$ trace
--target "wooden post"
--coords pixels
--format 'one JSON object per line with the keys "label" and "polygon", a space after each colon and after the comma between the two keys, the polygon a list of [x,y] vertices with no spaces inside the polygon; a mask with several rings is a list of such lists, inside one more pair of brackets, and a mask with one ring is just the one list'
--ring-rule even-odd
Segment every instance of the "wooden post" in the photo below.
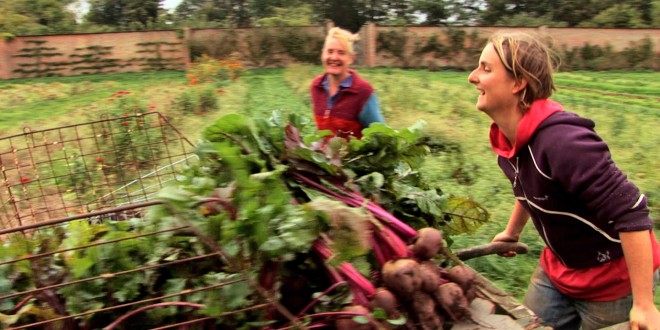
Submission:
{"label": "wooden post", "polygon": [[12,72],[14,68],[14,65],[12,57],[13,53],[13,47],[9,44],[16,41],[0,38],[0,79],[8,79],[12,78]]}
{"label": "wooden post", "polygon": [[187,71],[191,63],[190,48],[190,47],[192,40],[192,33],[190,28],[186,26],[186,27],[183,28],[182,53],[184,58],[184,69]]}

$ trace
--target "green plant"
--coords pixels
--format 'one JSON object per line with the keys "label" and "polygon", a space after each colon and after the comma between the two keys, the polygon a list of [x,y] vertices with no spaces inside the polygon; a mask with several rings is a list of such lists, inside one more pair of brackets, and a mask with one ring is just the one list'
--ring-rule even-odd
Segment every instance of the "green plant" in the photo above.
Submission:
{"label": "green plant", "polygon": [[177,94],[172,102],[172,107],[177,111],[181,112],[185,114],[194,113],[197,107],[197,102],[194,91],[190,89],[186,89]]}
{"label": "green plant", "polygon": [[191,64],[187,71],[188,83],[192,85],[200,83],[206,83],[210,82],[219,88],[226,86],[231,80],[237,79],[244,70],[238,60],[234,58],[218,59],[205,55],[202,55],[197,61]]}
{"label": "green plant", "polygon": [[21,68],[13,70],[13,72],[21,73],[25,77],[31,77],[29,76],[39,77],[58,76],[57,72],[62,70],[69,64],[66,62],[49,62],[44,60],[48,58],[63,55],[62,53],[55,51],[58,48],[42,46],[48,41],[44,40],[28,40],[24,43],[35,46],[26,48],[22,48],[18,54],[12,57],[25,58],[31,58],[35,61],[31,63],[21,63],[17,65]]}
{"label": "green plant", "polygon": [[218,96],[225,91],[215,88],[213,84],[202,84],[191,87],[185,89],[179,93],[177,95],[172,102],[172,106],[175,110],[185,114],[190,114],[195,113],[204,115],[209,112],[217,110],[219,106]]}
{"label": "green plant", "polygon": [[127,90],[119,90],[106,100],[105,117],[118,119],[103,122],[105,134],[101,135],[96,143],[101,155],[103,155],[103,165],[104,169],[122,176],[129,176],[131,171],[153,167],[164,146],[160,142],[162,138],[160,130],[150,129],[156,123],[150,122],[139,115],[152,110],[141,97]]}
{"label": "green plant", "polygon": [[199,98],[199,104],[198,108],[201,113],[204,113],[212,111],[217,110],[219,105],[218,97],[218,93],[217,89],[212,86],[205,86],[199,90],[198,94]]}
{"label": "green plant", "polygon": [[203,37],[194,39],[189,42],[191,61],[198,62],[200,58],[204,55],[214,58],[228,58],[235,52],[238,47],[238,34],[231,31],[227,31],[219,34],[219,37]]}
{"label": "green plant", "polygon": [[4,40],[5,42],[9,42],[13,41],[16,37],[14,34],[6,32],[2,32],[1,34],[0,32],[0,39]]}
{"label": "green plant", "polygon": [[176,42],[166,42],[160,41],[158,42],[149,42],[137,43],[136,45],[142,48],[136,52],[138,53],[149,54],[153,55],[151,57],[137,58],[131,59],[134,61],[140,62],[139,66],[142,66],[144,71],[157,71],[179,69],[181,65],[181,58],[169,57],[163,56],[167,53],[175,52],[182,43]]}
{"label": "green plant", "polygon": [[271,28],[256,28],[251,30],[251,34],[247,35],[245,39],[247,44],[247,54],[244,54],[247,58],[254,66],[259,68],[276,64],[280,62],[276,55],[281,51],[278,48],[277,37]]}
{"label": "green plant", "polygon": [[324,40],[322,36],[308,34],[299,29],[293,28],[283,28],[279,37],[279,43],[285,53],[297,61],[303,63],[316,63],[319,61],[320,51],[323,46]]}
{"label": "green plant", "polygon": [[74,49],[77,52],[68,56],[77,60],[71,63],[74,66],[72,70],[85,74],[96,74],[112,72],[112,68],[121,67],[119,63],[119,59],[108,58],[104,57],[112,54],[111,50],[113,46],[106,46],[95,45],[86,47]]}
{"label": "green plant", "polygon": [[398,61],[402,63],[406,63],[406,53],[405,55],[406,48],[409,38],[407,31],[404,30],[402,31],[391,30],[383,33],[379,33],[377,37],[378,50],[388,53],[394,56]]}
{"label": "green plant", "polygon": [[630,68],[635,68],[639,66],[646,61],[650,60],[654,57],[653,48],[653,43],[649,36],[637,42],[630,42],[629,47],[626,47],[622,52]]}
{"label": "green plant", "polygon": [[427,39],[425,44],[420,45],[417,49],[416,54],[421,54],[421,55],[430,53],[435,58],[442,58],[448,54],[449,50],[443,43],[439,41],[439,35],[433,35]]}

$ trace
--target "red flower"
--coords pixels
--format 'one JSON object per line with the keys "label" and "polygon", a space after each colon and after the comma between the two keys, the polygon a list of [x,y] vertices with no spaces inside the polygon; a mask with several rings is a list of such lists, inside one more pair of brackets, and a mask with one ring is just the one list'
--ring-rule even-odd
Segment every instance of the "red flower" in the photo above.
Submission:
{"label": "red flower", "polygon": [[30,178],[26,177],[21,177],[20,180],[21,183],[27,183],[31,181]]}
{"label": "red flower", "polygon": [[104,158],[102,157],[97,157],[96,160],[96,162],[100,162],[99,163],[104,161]]}
{"label": "red flower", "polygon": [[154,105],[150,105],[149,104],[148,109],[152,110],[156,109],[156,106]]}
{"label": "red flower", "polygon": [[131,125],[130,124],[130,122],[128,121],[123,121],[121,124],[125,126]]}
{"label": "red flower", "polygon": [[111,102],[114,101],[114,98],[108,98],[107,100]]}

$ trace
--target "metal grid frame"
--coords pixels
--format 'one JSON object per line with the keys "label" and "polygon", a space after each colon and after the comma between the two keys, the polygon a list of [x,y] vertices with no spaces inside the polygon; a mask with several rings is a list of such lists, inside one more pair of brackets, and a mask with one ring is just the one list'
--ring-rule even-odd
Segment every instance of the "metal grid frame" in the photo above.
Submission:
{"label": "metal grid frame", "polygon": [[[216,320],[237,314],[276,309],[287,316],[292,326],[285,326],[279,329],[293,329],[299,326],[299,320],[276,302],[271,293],[264,289],[257,283],[250,283],[261,294],[253,305],[209,317],[195,313],[202,305],[186,303],[186,296],[202,291],[217,290],[225,286],[251,280],[239,273],[236,279],[194,289],[120,303],[110,301],[101,308],[90,307],[78,313],[70,313],[57,297],[60,290],[94,281],[102,281],[107,284],[135,273],[153,271],[169,267],[195,264],[209,259],[219,265],[228,258],[218,249],[207,249],[207,253],[165,262],[151,263],[89,277],[73,279],[66,276],[53,276],[57,269],[54,260],[70,253],[84,253],[103,246],[125,246],[149,237],[156,239],[166,235],[190,234],[190,226],[184,225],[159,228],[141,220],[148,208],[163,203],[154,199],[154,194],[175,178],[180,170],[196,161],[194,146],[158,112],[124,116],[36,131],[27,129],[21,134],[0,138],[0,170],[2,177],[0,189],[0,245],[17,240],[32,246],[25,255],[6,258],[0,255],[0,268],[28,267],[35,284],[28,288],[9,288],[5,293],[0,282],[0,305],[6,315],[15,315],[29,304],[54,311],[49,317],[40,316],[35,320],[18,324],[9,329],[47,329],[56,328],[70,330],[86,329],[79,326],[79,320],[106,313],[125,313],[121,316],[103,325],[103,329],[131,329],[131,320],[137,314],[166,306],[178,308],[177,319],[153,329],[217,329]],[[94,241],[87,244],[64,247],[50,242],[62,240],[62,235],[78,222],[88,225],[137,220],[147,227],[120,239]]]}
{"label": "metal grid frame", "polygon": [[42,130],[27,130],[22,133],[0,139],[0,169],[2,180],[0,191],[0,229],[12,228],[77,214],[83,214],[116,206],[149,200],[151,195],[173,179],[177,170],[193,161],[196,155],[192,154],[193,145],[158,111],[112,118]]}

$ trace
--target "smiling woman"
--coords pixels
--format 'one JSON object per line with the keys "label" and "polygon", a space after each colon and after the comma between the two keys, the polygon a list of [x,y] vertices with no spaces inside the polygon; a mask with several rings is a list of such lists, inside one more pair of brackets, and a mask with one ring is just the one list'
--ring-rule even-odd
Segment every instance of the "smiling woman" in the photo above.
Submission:
{"label": "smiling woman", "polygon": [[333,135],[345,138],[354,137],[361,138],[363,129],[376,122],[384,122],[373,87],[353,70],[349,68],[356,58],[352,43],[357,40],[357,36],[346,30],[336,27],[329,30],[322,50],[321,59],[325,69],[325,74],[319,76],[311,83],[311,93],[314,116],[318,130],[330,130]]}

